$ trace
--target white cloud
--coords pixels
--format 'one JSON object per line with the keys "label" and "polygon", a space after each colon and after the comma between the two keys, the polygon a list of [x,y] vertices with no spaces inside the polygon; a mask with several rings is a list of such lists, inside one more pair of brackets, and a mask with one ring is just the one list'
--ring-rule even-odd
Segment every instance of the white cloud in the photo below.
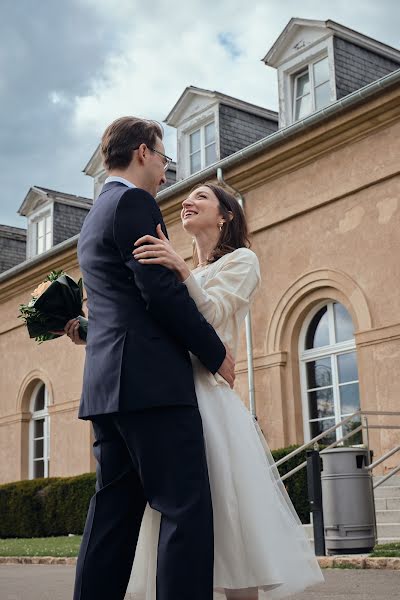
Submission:
{"label": "white cloud", "polygon": [[[120,28],[119,50],[106,58],[101,75],[92,79],[89,93],[75,98],[73,124],[77,135],[100,135],[107,124],[117,117],[126,114],[148,117],[162,121],[187,85],[191,85],[219,91],[276,110],[278,106],[276,72],[262,64],[261,60],[292,16],[325,20],[331,18],[356,29],[363,24],[357,8],[339,0],[333,9],[329,1],[303,0],[300,15],[298,3],[293,0],[285,2],[258,0],[249,0],[245,3],[241,0],[199,0],[167,2],[158,0],[145,4],[130,0],[123,0],[118,3],[118,12],[112,0],[84,0],[110,19],[110,27]],[[174,131],[167,131],[166,144],[168,153],[175,155]],[[368,2],[369,10],[375,10]]]}
{"label": "white cloud", "polygon": [[[125,13],[120,15],[121,19],[132,19],[132,28],[121,36],[119,52],[107,58],[101,76],[92,80],[90,93],[75,99],[74,127],[82,134],[96,131],[99,135],[107,124],[115,118],[124,114],[133,114],[163,120],[186,86],[192,85],[220,91],[271,108],[277,108],[275,72],[263,65],[260,60],[273,40],[268,26],[271,9],[264,3],[250,1],[250,10],[238,19],[238,12],[243,10],[243,3],[238,0],[223,0],[213,6],[194,0],[190,5],[190,11],[183,2],[168,7],[165,3],[154,6],[154,13],[144,11],[133,16],[134,11],[125,5]],[[173,136],[168,135],[166,141],[170,153]],[[107,2],[103,0],[103,9]],[[153,20],[153,13],[158,17]]]}

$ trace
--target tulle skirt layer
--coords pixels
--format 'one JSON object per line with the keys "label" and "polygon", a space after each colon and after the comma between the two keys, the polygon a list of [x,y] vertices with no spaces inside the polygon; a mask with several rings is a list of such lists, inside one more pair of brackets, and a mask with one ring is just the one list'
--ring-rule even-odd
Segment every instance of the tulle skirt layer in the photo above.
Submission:
{"label": "tulle skirt layer", "polygon": [[[196,391],[203,425],[214,515],[214,600],[224,599],[224,589],[235,589],[258,588],[259,600],[279,600],[324,580],[311,546],[279,476],[267,444],[258,426],[236,393],[224,384],[214,385],[201,365],[194,360]],[[129,598],[136,600],[156,600],[155,590],[158,536],[160,523],[160,514],[147,506],[143,520],[131,578],[128,588]]]}

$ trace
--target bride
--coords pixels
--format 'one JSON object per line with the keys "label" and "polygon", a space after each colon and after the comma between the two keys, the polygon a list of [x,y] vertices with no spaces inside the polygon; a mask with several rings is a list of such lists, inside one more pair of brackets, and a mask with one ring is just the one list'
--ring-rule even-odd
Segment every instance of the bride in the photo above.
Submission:
{"label": "bride", "polygon": [[[221,376],[209,373],[196,357],[192,356],[197,399],[202,419],[214,515],[214,600],[274,600],[283,598],[323,581],[322,574],[299,519],[282,483],[267,444],[257,424],[241,400]],[[177,254],[159,226],[157,230],[158,238],[148,235],[136,241],[133,256],[143,264],[159,264],[171,269],[186,286],[198,309],[215,329],[224,343],[236,355],[241,327],[260,281],[258,258],[248,247],[247,228],[244,213],[235,198],[220,187],[207,183],[195,188],[182,204],[181,218],[184,229],[193,237],[195,269],[190,271],[185,261]],[[144,515],[127,596],[136,600],[156,600],[156,569],[160,514],[147,505]],[[67,323],[66,332],[73,341],[78,342],[76,321]]]}

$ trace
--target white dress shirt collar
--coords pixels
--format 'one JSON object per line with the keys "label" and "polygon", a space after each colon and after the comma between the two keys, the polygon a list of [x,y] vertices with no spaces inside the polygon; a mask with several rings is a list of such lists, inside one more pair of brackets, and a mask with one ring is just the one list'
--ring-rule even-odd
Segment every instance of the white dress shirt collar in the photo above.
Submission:
{"label": "white dress shirt collar", "polygon": [[116,176],[111,176],[107,177],[104,183],[104,185],[108,183],[114,182],[118,182],[123,184],[130,188],[135,188],[136,186],[131,182],[122,177]]}

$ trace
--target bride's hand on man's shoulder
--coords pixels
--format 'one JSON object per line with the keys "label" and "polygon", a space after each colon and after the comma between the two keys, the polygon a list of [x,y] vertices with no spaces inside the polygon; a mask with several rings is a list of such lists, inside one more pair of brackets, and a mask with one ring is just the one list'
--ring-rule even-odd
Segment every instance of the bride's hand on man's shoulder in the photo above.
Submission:
{"label": "bride's hand on man's shoulder", "polygon": [[163,233],[160,223],[156,228],[158,237],[147,235],[140,237],[135,243],[136,248],[132,253],[135,259],[142,264],[159,264],[174,271],[183,282],[190,275],[190,271],[184,260],[174,249],[171,243]]}

